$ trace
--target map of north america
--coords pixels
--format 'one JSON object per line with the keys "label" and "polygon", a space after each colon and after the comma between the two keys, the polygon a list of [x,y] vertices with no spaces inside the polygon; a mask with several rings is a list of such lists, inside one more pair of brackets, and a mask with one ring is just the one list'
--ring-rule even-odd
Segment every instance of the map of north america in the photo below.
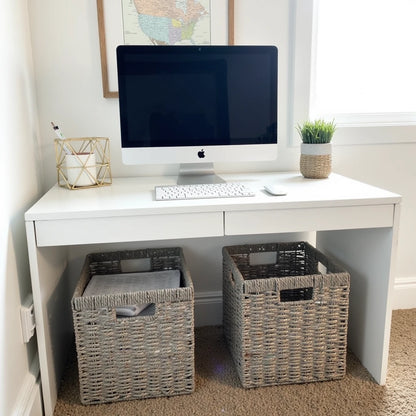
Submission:
{"label": "map of north america", "polygon": [[210,44],[210,24],[209,20],[210,0],[123,0],[123,12],[124,38],[125,44],[145,44],[166,45],[189,44]]}

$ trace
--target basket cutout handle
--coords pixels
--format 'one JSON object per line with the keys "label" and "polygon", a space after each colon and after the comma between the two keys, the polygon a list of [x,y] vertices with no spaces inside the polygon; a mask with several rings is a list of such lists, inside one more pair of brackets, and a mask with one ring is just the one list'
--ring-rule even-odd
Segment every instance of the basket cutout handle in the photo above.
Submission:
{"label": "basket cutout handle", "polygon": [[230,281],[232,286],[235,286],[236,285],[236,281],[235,280],[234,275],[231,270],[227,272],[229,280]]}
{"label": "basket cutout handle", "polygon": [[114,308],[115,310],[115,320],[126,320],[140,319],[152,317],[156,316],[157,309],[155,303],[150,303],[143,309],[139,313],[135,313],[134,309],[133,307],[137,305],[130,305],[122,306]]}
{"label": "basket cutout handle", "polygon": [[263,252],[256,252],[250,253],[248,257],[250,266],[276,264],[277,262],[277,252],[275,251],[265,251]]}
{"label": "basket cutout handle", "polygon": [[224,281],[228,281],[231,285],[233,288],[237,285],[241,285],[243,279],[239,270],[237,266],[230,256],[227,251],[224,250],[223,253],[224,258],[223,265],[223,277]]}
{"label": "basket cutout handle", "polygon": [[319,296],[321,283],[322,283],[322,277],[318,275],[309,275],[307,276],[297,276],[278,278],[274,279],[275,289],[279,296],[279,302],[312,302],[316,301],[316,297]]}
{"label": "basket cutout handle", "polygon": [[144,272],[148,272],[152,271],[151,259],[149,258],[133,258],[131,259],[121,259],[120,262],[121,273]]}
{"label": "basket cutout handle", "polygon": [[313,298],[313,287],[300,287],[302,288],[284,289],[280,290],[280,301],[283,302],[288,302],[305,301],[312,300]]}

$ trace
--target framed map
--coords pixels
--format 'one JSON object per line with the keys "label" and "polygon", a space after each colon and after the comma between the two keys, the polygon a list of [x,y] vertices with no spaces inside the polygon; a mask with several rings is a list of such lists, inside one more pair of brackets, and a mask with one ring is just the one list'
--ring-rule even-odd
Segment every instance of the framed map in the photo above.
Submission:
{"label": "framed map", "polygon": [[152,45],[185,45],[234,44],[234,0],[97,0],[97,10],[100,46],[103,92],[104,98],[118,98],[117,86],[116,47],[121,44]]}

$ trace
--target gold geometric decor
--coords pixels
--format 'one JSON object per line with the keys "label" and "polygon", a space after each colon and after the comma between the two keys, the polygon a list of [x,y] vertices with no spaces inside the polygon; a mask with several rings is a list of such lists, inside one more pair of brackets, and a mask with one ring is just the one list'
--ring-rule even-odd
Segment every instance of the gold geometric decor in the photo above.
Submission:
{"label": "gold geometric decor", "polygon": [[101,186],[110,185],[112,181],[110,161],[110,154],[109,139],[101,137],[85,137],[82,138],[55,139],[55,148],[58,185],[70,189],[82,189]]}

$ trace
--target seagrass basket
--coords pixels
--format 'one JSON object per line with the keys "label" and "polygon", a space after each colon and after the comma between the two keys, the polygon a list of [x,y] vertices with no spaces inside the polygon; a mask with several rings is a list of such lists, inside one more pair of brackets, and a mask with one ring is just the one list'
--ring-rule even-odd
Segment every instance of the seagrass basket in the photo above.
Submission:
{"label": "seagrass basket", "polygon": [[224,333],[242,385],[246,388],[284,384],[320,381],[342,378],[345,374],[346,364],[347,331],[350,275],[343,270],[324,255],[306,242],[294,242],[235,246],[223,248],[224,273],[223,278],[223,296],[224,312],[223,317]]}
{"label": "seagrass basket", "polygon": [[325,179],[330,175],[332,168],[332,143],[301,143],[300,167],[300,171],[305,178],[314,179]]}
{"label": "seagrass basket", "polygon": [[[79,281],[72,299],[72,306],[78,362],[81,403],[92,404],[153,397],[168,396],[191,393],[194,389],[194,293],[191,277],[180,248],[162,248],[89,254],[86,258]],[[150,290],[105,295],[83,296],[84,290],[93,275],[118,274],[122,272],[121,263],[127,260],[150,262],[150,272],[166,270],[180,270],[180,287],[172,289]],[[119,317],[116,313],[116,307],[143,303],[151,305],[139,315],[134,317]]]}
{"label": "seagrass basket", "polygon": [[305,178],[314,179],[324,179],[328,177],[331,172],[332,168],[332,154],[324,155],[310,155],[300,154],[300,171]]}

